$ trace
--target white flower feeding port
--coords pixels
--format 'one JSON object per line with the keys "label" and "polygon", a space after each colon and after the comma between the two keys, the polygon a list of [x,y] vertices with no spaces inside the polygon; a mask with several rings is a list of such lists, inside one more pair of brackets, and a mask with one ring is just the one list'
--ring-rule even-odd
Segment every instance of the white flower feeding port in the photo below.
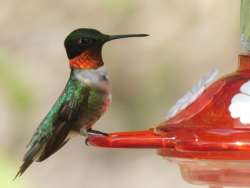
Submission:
{"label": "white flower feeding port", "polygon": [[244,124],[250,124],[250,80],[249,80],[241,86],[240,91],[240,93],[236,94],[232,99],[231,103],[229,107],[229,110],[233,118],[239,118],[241,123]]}
{"label": "white flower feeding port", "polygon": [[192,89],[186,93],[183,97],[179,99],[176,103],[166,114],[166,120],[168,120],[175,116],[176,115],[182,110],[195,101],[204,91],[204,90],[210,86],[217,76],[219,71],[217,69],[213,69],[207,76],[202,77],[197,83],[198,84],[194,85]]}

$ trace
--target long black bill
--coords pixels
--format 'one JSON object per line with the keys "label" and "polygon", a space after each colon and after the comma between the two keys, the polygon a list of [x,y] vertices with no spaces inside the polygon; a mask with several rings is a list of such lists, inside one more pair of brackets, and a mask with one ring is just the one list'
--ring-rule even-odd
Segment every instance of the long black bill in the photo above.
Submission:
{"label": "long black bill", "polygon": [[146,34],[128,34],[126,35],[113,35],[109,36],[108,40],[107,41],[118,39],[126,38],[135,37],[146,37],[150,35]]}

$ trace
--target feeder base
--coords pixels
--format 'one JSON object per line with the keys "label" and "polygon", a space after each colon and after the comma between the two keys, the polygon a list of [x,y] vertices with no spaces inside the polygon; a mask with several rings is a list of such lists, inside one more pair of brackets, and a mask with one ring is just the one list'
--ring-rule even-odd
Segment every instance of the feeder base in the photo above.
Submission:
{"label": "feeder base", "polygon": [[234,188],[239,187],[250,187],[250,161],[233,161],[203,160],[192,160],[186,159],[166,158],[169,160],[178,164],[181,170],[182,177],[188,182],[192,184],[199,185],[207,185],[211,188],[234,187]]}

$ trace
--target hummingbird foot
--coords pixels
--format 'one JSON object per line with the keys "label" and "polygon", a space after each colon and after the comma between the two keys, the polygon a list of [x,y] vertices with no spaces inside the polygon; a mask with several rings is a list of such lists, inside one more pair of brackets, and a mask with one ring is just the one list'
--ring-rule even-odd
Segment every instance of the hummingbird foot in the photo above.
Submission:
{"label": "hummingbird foot", "polygon": [[86,138],[85,141],[85,145],[88,146],[89,146],[89,138]]}
{"label": "hummingbird foot", "polygon": [[89,135],[95,135],[108,136],[108,133],[105,133],[97,130],[89,129],[87,131],[88,136]]}
{"label": "hummingbird foot", "polygon": [[[108,136],[108,133],[105,133],[97,130],[90,129],[86,130],[85,129],[85,134],[83,134],[89,136],[87,135],[92,135],[99,136],[97,135],[102,136]],[[89,138],[86,138],[85,141],[85,145],[87,145],[88,147],[89,143]]]}

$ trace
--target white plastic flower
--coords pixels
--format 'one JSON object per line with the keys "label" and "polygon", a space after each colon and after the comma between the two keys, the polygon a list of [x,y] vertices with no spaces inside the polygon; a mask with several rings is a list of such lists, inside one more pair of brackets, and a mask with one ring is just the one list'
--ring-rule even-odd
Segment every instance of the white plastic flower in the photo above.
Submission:
{"label": "white plastic flower", "polygon": [[241,123],[244,124],[250,124],[250,80],[242,85],[240,89],[240,93],[237,94],[232,98],[231,103],[229,107],[229,110],[231,114],[232,118],[239,118]]}
{"label": "white plastic flower", "polygon": [[203,92],[215,79],[218,73],[218,71],[219,70],[215,69],[211,71],[210,72],[207,76],[202,77],[198,82],[190,91],[177,101],[177,102],[166,114],[166,120],[167,120],[173,117],[179,113],[180,111],[184,109],[198,98]]}

